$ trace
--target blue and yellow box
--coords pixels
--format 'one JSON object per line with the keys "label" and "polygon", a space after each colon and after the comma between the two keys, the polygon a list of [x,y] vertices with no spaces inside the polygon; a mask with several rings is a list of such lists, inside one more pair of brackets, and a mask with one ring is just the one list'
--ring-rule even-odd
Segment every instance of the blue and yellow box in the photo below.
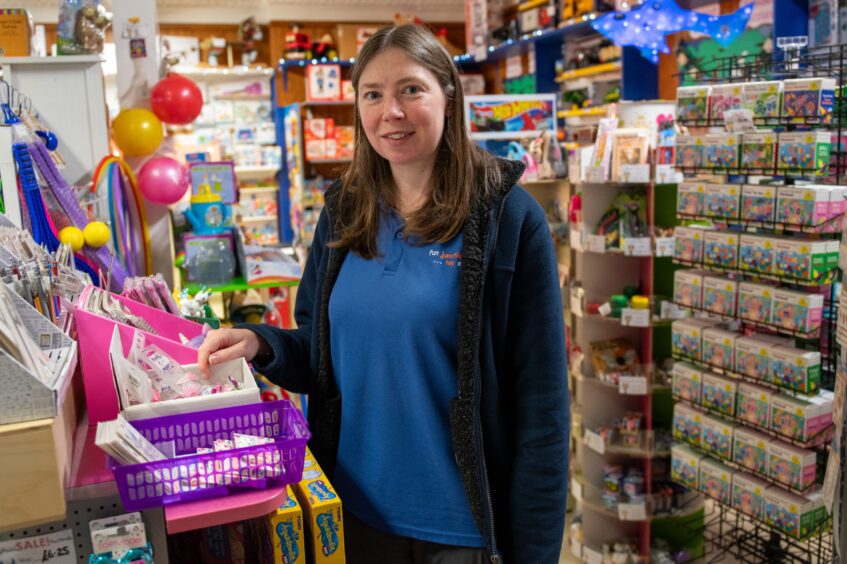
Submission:
{"label": "blue and yellow box", "polygon": [[268,524],[274,549],[274,564],[302,564],[306,562],[303,516],[301,508],[290,485],[286,487],[287,501],[268,516]]}
{"label": "blue and yellow box", "polygon": [[345,560],[342,507],[341,500],[311,453],[307,447],[302,480],[293,487],[303,512],[306,535],[306,548],[308,553],[312,555],[314,564],[343,564]]}

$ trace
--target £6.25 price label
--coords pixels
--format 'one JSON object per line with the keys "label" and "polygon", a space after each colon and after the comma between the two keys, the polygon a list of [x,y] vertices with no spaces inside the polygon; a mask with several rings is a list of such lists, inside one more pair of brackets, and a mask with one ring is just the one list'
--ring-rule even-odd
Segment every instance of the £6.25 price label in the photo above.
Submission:
{"label": "\u00a36.25 price label", "polygon": [[74,543],[73,532],[70,528],[57,532],[38,536],[16,539],[0,542],[0,564],[31,564],[38,563],[61,564],[76,564],[77,560]]}

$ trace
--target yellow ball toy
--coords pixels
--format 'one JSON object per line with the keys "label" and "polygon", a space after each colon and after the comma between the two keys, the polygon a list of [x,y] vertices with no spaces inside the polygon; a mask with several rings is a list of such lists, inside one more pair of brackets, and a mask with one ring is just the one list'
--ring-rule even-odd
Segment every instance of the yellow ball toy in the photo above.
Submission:
{"label": "yellow ball toy", "polygon": [[69,226],[60,230],[59,235],[59,239],[62,244],[70,245],[73,251],[76,252],[80,250],[85,243],[85,238],[82,230],[74,226]]}
{"label": "yellow ball toy", "polygon": [[122,110],[115,119],[112,126],[115,141],[125,156],[134,157],[146,156],[154,152],[162,142],[163,136],[163,128],[160,121],[153,112],[142,108],[131,108],[133,109]]}
{"label": "yellow ball toy", "polygon": [[106,244],[110,240],[111,235],[109,227],[103,222],[96,221],[90,223],[84,228],[83,233],[86,244],[94,248],[98,248]]}

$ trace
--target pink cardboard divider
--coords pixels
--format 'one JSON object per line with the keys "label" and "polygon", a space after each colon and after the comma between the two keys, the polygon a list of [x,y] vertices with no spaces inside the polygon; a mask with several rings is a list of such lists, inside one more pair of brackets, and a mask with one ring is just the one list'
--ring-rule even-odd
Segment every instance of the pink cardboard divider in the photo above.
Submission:
{"label": "pink cardboard divider", "polygon": [[88,415],[90,425],[115,419],[120,409],[108,353],[114,326],[118,326],[124,355],[128,354],[134,330],[144,335],[146,344],[155,344],[180,364],[193,364],[197,362],[197,350],[181,344],[180,335],[190,339],[202,334],[202,325],[111,293],[112,298],[124,304],[130,312],[143,318],[157,331],[158,335],[153,334],[84,310],[84,306],[93,287],[89,286],[79,297],[74,313],[78,335],[78,343]]}

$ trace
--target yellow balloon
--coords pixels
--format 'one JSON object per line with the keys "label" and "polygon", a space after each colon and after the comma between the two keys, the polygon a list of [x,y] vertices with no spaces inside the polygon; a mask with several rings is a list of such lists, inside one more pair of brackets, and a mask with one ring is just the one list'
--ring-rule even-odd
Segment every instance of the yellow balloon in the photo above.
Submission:
{"label": "yellow balloon", "polygon": [[90,223],[84,228],[83,232],[86,244],[94,248],[98,248],[106,244],[110,240],[111,235],[109,227],[103,222],[96,221]]}
{"label": "yellow balloon", "polygon": [[75,252],[80,250],[85,243],[83,231],[76,227],[72,226],[68,226],[60,230],[59,235],[59,239],[62,244],[70,245]]}
{"label": "yellow balloon", "polygon": [[115,119],[112,126],[115,141],[125,156],[136,157],[146,156],[154,152],[159,146],[163,138],[163,128],[160,121],[153,112],[140,108],[134,108],[121,111]]}

